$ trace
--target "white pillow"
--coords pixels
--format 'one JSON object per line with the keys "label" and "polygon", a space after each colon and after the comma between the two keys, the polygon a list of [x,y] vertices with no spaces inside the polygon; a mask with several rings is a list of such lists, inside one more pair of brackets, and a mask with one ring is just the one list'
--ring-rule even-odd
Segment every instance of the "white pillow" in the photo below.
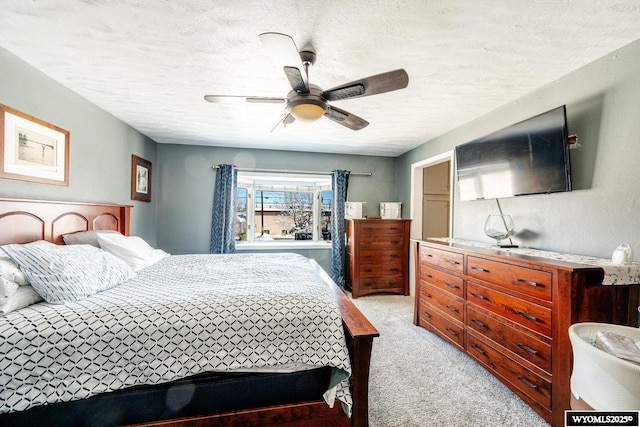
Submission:
{"label": "white pillow", "polygon": [[89,244],[96,247],[100,247],[97,237],[98,232],[104,234],[110,233],[114,233],[121,234],[117,231],[113,230],[91,230],[87,231],[81,231],[63,235],[63,240],[66,245],[79,244]]}
{"label": "white pillow", "polygon": [[26,276],[18,267],[13,260],[10,259],[7,254],[0,249],[0,278],[6,279],[6,280],[17,284],[21,286],[28,285],[28,280]]}
{"label": "white pillow", "polygon": [[5,303],[9,297],[13,295],[18,289],[19,285],[4,278],[5,277],[0,277],[0,304]]}
{"label": "white pillow", "polygon": [[16,292],[9,297],[6,302],[0,304],[0,314],[5,315],[11,312],[31,305],[43,301],[42,297],[34,290],[32,286],[27,285],[25,286],[19,286]]}
{"label": "white pillow", "polygon": [[106,252],[90,245],[74,245],[70,246],[60,245],[25,244],[10,244],[1,247],[9,255],[26,275],[34,289],[49,303],[58,303],[68,301],[74,301],[121,284],[133,277],[134,273],[126,263]]}
{"label": "white pillow", "polygon": [[121,259],[136,271],[153,264],[170,255],[166,252],[160,249],[155,249],[140,237],[134,236],[126,236],[119,234],[106,234],[98,233],[98,240],[100,247],[115,256]]}

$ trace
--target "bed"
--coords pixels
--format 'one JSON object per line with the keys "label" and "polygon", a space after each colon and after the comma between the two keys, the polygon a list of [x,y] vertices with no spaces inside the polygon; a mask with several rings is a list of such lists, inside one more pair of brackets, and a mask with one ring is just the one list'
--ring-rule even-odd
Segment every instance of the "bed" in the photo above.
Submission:
{"label": "bed", "polygon": [[[273,348],[266,346],[265,357],[248,352],[245,359],[260,360],[261,370],[246,370],[238,360],[238,354],[225,354],[231,362],[229,370],[217,370],[203,362],[202,366],[174,369],[180,374],[165,374],[165,370],[151,364],[147,370],[156,371],[156,379],[150,384],[131,382],[129,372],[108,371],[102,374],[109,385],[96,392],[94,388],[76,393],[72,397],[64,396],[70,387],[59,387],[62,398],[49,398],[51,390],[41,393],[30,391],[29,404],[19,401],[6,404],[0,415],[0,425],[18,425],[43,419],[59,421],[61,425],[70,425],[69,417],[94,417],[99,421],[94,425],[133,424],[145,426],[160,425],[307,425],[366,426],[368,422],[368,387],[369,365],[373,340],[379,333],[317,265],[294,254],[270,258],[270,268],[281,264],[282,271],[289,269],[288,262],[301,263],[304,274],[314,274],[323,279],[338,314],[337,321],[346,351],[343,355],[334,341],[330,351],[317,351],[301,364],[307,366],[302,370],[297,361],[291,362],[263,361],[274,354]],[[90,230],[113,230],[129,236],[129,221],[131,206],[94,203],[78,203],[12,199],[0,199],[0,245],[21,244],[43,240],[62,246],[64,235]],[[201,269],[209,257],[223,263],[238,256],[195,255],[191,256],[170,256],[139,272],[137,276],[117,287],[134,293],[123,298],[123,304],[130,304],[122,316],[136,310],[137,292],[144,290],[143,277],[162,275],[165,267],[181,268],[185,271]],[[48,312],[38,314],[41,318],[101,316],[103,307],[100,298],[106,298],[113,288],[77,302],[51,308],[51,304],[39,304]],[[202,318],[197,315],[207,307],[190,302],[189,313],[172,317],[163,315],[153,320],[154,328],[161,318],[171,318],[169,328],[180,329],[180,322],[190,322],[191,326],[201,324]],[[189,396],[188,410],[167,411],[169,396],[177,396],[178,401],[185,394]],[[78,315],[64,311],[74,304],[88,312]],[[157,296],[161,300],[185,285],[176,279],[177,287]],[[257,254],[240,259],[245,263],[259,262]],[[278,358],[289,352],[289,344],[283,343]],[[190,338],[175,347],[188,346],[198,339]],[[284,373],[271,368],[282,365],[288,368]],[[4,338],[3,346],[18,345]],[[214,311],[222,308],[207,301]],[[172,307],[179,305],[176,301],[170,300]],[[81,419],[77,424],[90,424]],[[264,278],[265,283],[275,279]],[[93,365],[109,365],[101,362]]]}

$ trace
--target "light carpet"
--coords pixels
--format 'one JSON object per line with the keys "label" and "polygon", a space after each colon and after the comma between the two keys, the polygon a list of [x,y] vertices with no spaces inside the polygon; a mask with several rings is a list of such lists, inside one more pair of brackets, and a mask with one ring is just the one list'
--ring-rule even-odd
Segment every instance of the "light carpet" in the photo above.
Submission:
{"label": "light carpet", "polygon": [[413,325],[413,297],[383,294],[360,297],[353,301],[380,332],[380,337],[374,340],[370,376],[369,407],[370,427],[414,426],[418,427],[479,426],[483,427],[518,426],[534,427],[549,425],[519,398],[477,363],[442,339],[422,328]]}

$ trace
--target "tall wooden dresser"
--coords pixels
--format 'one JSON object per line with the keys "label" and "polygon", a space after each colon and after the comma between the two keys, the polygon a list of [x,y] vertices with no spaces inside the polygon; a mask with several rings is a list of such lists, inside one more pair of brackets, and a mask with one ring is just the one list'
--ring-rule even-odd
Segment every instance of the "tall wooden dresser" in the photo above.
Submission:
{"label": "tall wooden dresser", "polygon": [[410,219],[346,219],[347,248],[346,255],[347,273],[346,282],[352,293],[353,298],[373,293],[386,292],[408,295],[409,291],[408,275],[409,271],[409,245]]}
{"label": "tall wooden dresser", "polygon": [[512,253],[495,249],[481,248],[437,240],[415,242],[416,280],[414,323],[435,333],[466,353],[495,376],[520,397],[554,427],[564,426],[564,411],[570,408],[570,383],[572,351],[567,327],[576,322],[603,322],[637,326],[638,285],[602,285],[604,272],[600,267]]}

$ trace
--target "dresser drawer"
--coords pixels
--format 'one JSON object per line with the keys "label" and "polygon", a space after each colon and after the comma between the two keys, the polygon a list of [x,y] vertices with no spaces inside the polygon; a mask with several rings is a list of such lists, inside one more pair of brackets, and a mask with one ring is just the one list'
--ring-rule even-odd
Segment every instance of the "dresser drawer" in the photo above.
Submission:
{"label": "dresser drawer", "polygon": [[419,320],[419,325],[425,327],[435,333],[462,349],[464,349],[464,330],[463,326],[442,315],[429,304],[422,302],[420,303],[418,316]]}
{"label": "dresser drawer", "polygon": [[421,299],[418,305],[418,311],[417,315],[419,322],[419,326],[425,326],[424,323],[431,323],[431,320],[434,316],[439,315],[436,309],[430,304],[429,304]]}
{"label": "dresser drawer", "polygon": [[361,263],[359,266],[359,273],[361,278],[371,277],[388,276],[403,276],[403,266],[401,262],[396,262],[392,263],[381,264],[369,263]]}
{"label": "dresser drawer", "polygon": [[404,233],[404,223],[401,221],[391,221],[386,220],[382,221],[370,221],[372,222],[364,221],[360,222],[359,226],[362,237],[366,235],[391,236],[403,237]]}
{"label": "dresser drawer", "polygon": [[552,274],[549,272],[497,262],[480,258],[469,256],[467,260],[467,275],[478,279],[496,284],[525,294],[534,296],[548,300],[551,300],[551,294]]}
{"label": "dresser drawer", "polygon": [[361,263],[387,263],[402,264],[404,256],[404,252],[400,250],[361,250],[359,253],[359,259]]}
{"label": "dresser drawer", "polygon": [[429,267],[424,264],[420,266],[420,278],[422,281],[454,295],[461,298],[464,298],[464,280],[462,277],[451,275]]}
{"label": "dresser drawer", "polygon": [[464,256],[460,254],[438,249],[420,245],[420,256],[421,262],[425,262],[429,264],[435,265],[441,268],[448,269],[462,274],[464,269],[463,266]]}
{"label": "dresser drawer", "polygon": [[360,235],[359,243],[359,247],[361,250],[374,251],[402,251],[405,247],[405,242],[402,236],[392,236],[372,234],[372,235],[366,234]]}
{"label": "dresser drawer", "polygon": [[359,288],[360,292],[372,290],[394,292],[400,292],[404,293],[404,276],[401,274],[382,276],[374,274],[375,275],[365,276],[361,275],[359,279]]}
{"label": "dresser drawer", "polygon": [[516,329],[508,325],[508,320],[499,317],[494,314],[488,315],[474,308],[472,304],[467,305],[466,320],[467,329],[472,329],[495,342],[548,373],[551,373],[551,345],[530,335]]}
{"label": "dresser drawer", "polygon": [[551,309],[529,302],[478,284],[472,281],[467,281],[467,301],[485,308],[524,326],[549,337],[551,336]]}
{"label": "dresser drawer", "polygon": [[464,320],[464,300],[445,294],[438,290],[438,289],[421,282],[420,289],[420,298],[424,301],[432,305],[447,315],[452,317],[463,324]]}
{"label": "dresser drawer", "polygon": [[471,331],[467,331],[467,339],[466,350],[470,356],[495,373],[501,378],[505,379],[520,392],[532,398],[546,408],[551,409],[551,382],[529,370],[490,346],[483,341]]}

